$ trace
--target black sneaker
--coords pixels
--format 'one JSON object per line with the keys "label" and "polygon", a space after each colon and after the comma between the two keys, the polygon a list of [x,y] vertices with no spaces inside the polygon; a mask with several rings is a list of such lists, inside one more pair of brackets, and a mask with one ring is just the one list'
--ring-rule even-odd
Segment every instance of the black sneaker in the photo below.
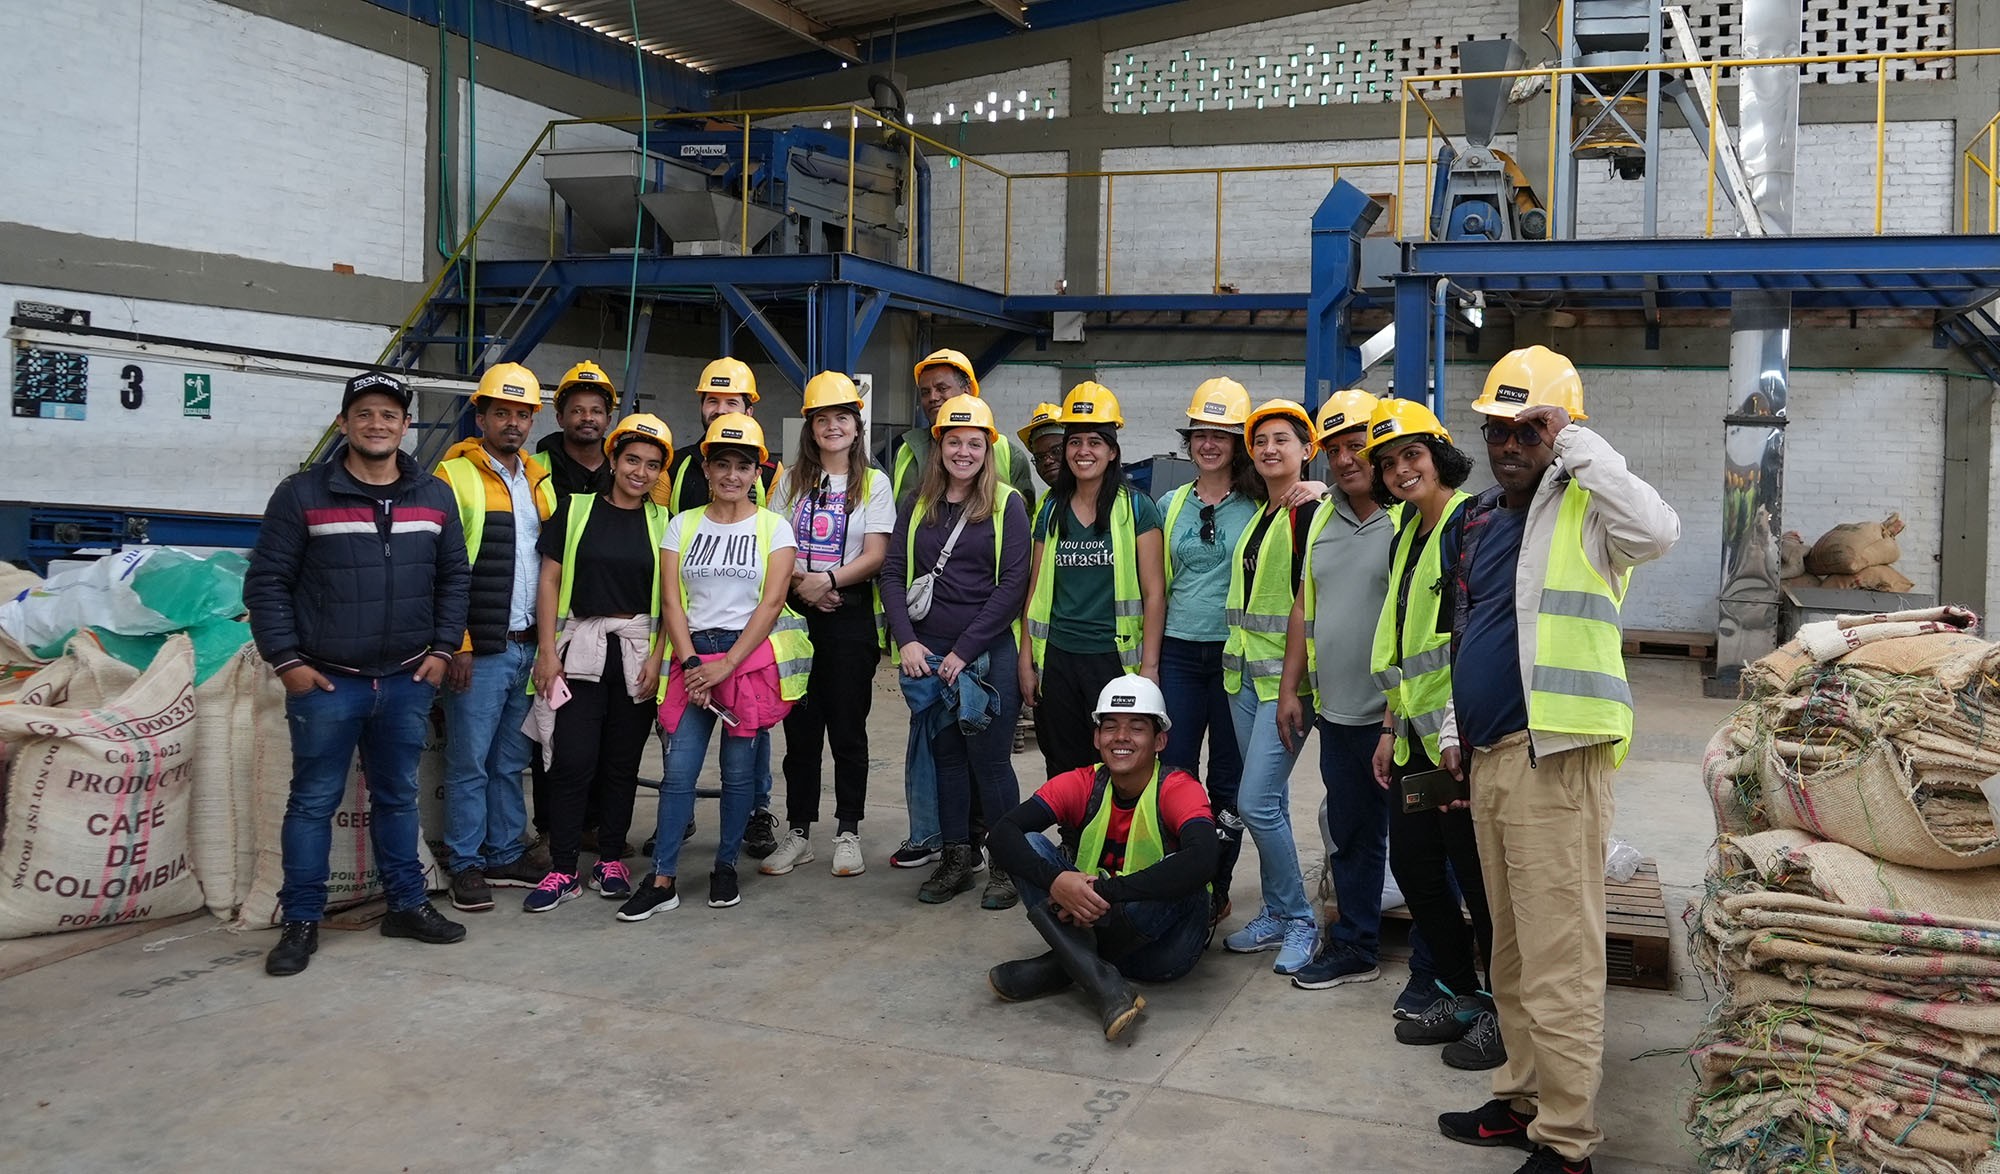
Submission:
{"label": "black sneaker", "polygon": [[1536,1113],[1521,1114],[1513,1110],[1508,1100],[1496,1099],[1489,1101],[1476,1110],[1465,1112],[1450,1112],[1438,1115],[1438,1129],[1446,1138],[1466,1144],[1485,1147],[1510,1146],[1531,1151],[1537,1147],[1528,1138],[1526,1130]]}
{"label": "black sneaker", "polygon": [[539,865],[525,853],[521,857],[507,864],[487,867],[482,870],[489,886],[524,888],[536,888],[553,868],[546,859]]}
{"label": "black sneaker", "polygon": [[1566,1159],[1548,1146],[1537,1147],[1525,1163],[1517,1169],[1516,1174],[1593,1174],[1593,1166],[1590,1158]]}
{"label": "black sneaker", "polygon": [[920,868],[939,861],[942,856],[942,849],[938,846],[925,847],[905,841],[891,856],[890,863],[892,867],[908,869]]}
{"label": "black sneaker", "polygon": [[769,808],[754,810],[747,825],[742,844],[742,853],[752,858],[760,860],[767,858],[776,851],[778,845],[777,834],[777,819]]}
{"label": "black sneaker", "polygon": [[1457,996],[1445,991],[1418,1019],[1399,1022],[1395,1025],[1395,1037],[1404,1044],[1426,1046],[1448,1043],[1459,1039],[1469,1031],[1475,1018],[1487,1008],[1477,996]]}
{"label": "black sneaker", "polygon": [[708,906],[712,908],[723,908],[735,906],[741,902],[736,871],[731,867],[721,867],[711,873]]}
{"label": "black sneaker", "polygon": [[1483,1071],[1498,1067],[1506,1062],[1506,1051],[1498,1028],[1496,1015],[1491,1011],[1482,1011],[1474,1020],[1469,1030],[1459,1039],[1446,1044],[1442,1050],[1441,1059],[1445,1065],[1462,1070]]}
{"label": "black sneaker", "polygon": [[461,941],[467,934],[464,926],[446,919],[427,901],[411,909],[389,912],[381,923],[380,932],[382,936],[411,938],[427,944],[451,944]]}
{"label": "black sneaker", "polygon": [[1414,1020],[1420,1018],[1436,999],[1436,980],[1428,974],[1421,974],[1413,971],[1393,1006],[1393,1016],[1398,1020]]}
{"label": "black sneaker", "polygon": [[1380,971],[1376,964],[1347,944],[1328,942],[1314,959],[1292,974],[1291,980],[1294,987],[1305,990],[1322,990],[1345,984],[1379,980]]}
{"label": "black sneaker", "polygon": [[266,973],[275,976],[288,976],[298,974],[307,968],[311,956],[316,952],[318,940],[318,922],[293,921],[284,923],[279,941],[266,956]]}
{"label": "black sneaker", "polygon": [[615,914],[620,921],[634,922],[642,921],[659,912],[670,911],[678,907],[679,901],[675,880],[670,878],[665,886],[655,885],[656,874],[648,873]]}
{"label": "black sneaker", "polygon": [[490,910],[495,906],[488,880],[480,868],[469,868],[451,874],[449,889],[451,903],[457,910],[473,912]]}

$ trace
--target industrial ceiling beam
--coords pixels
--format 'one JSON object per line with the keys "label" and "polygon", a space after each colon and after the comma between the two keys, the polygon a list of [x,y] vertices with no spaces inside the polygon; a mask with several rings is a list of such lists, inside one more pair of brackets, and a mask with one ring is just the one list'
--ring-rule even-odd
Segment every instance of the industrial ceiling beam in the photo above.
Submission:
{"label": "industrial ceiling beam", "polygon": [[863,60],[858,42],[853,38],[834,34],[831,28],[782,0],[727,0],[727,2],[851,63],[861,64]]}
{"label": "industrial ceiling beam", "polygon": [[1029,27],[1026,5],[1019,0],[979,0],[988,8],[1003,18],[1021,28]]}

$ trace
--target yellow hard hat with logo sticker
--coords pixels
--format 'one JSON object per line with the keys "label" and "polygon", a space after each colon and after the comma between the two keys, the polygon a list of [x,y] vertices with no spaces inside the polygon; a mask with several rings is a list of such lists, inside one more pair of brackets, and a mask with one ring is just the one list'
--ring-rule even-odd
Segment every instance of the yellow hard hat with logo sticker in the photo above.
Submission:
{"label": "yellow hard hat with logo sticker", "polygon": [[673,439],[669,426],[657,416],[646,413],[639,413],[623,418],[610,432],[602,444],[607,458],[615,458],[620,439],[628,437],[651,441],[661,446],[664,450],[663,465],[671,464],[674,453]]}
{"label": "yellow hard hat with logo sticker", "polygon": [[1183,434],[1202,429],[1241,435],[1251,407],[1249,392],[1241,383],[1226,377],[1208,379],[1197,387],[1187,409],[1188,424],[1178,430]]}
{"label": "yellow hard hat with logo sticker", "polygon": [[1395,398],[1379,399],[1369,423],[1368,445],[1362,455],[1371,460],[1383,446],[1405,439],[1430,436],[1451,444],[1451,436],[1433,412],[1423,404],[1414,400]]}
{"label": "yellow hard hat with logo sticker", "polygon": [[475,404],[482,399],[526,405],[537,413],[542,405],[541,386],[536,376],[524,365],[517,363],[502,363],[489,368],[481,377],[471,399]]}
{"label": "yellow hard hat with logo sticker", "polygon": [[848,375],[830,370],[821,372],[808,380],[803,391],[802,415],[807,416],[823,408],[840,406],[850,408],[859,414],[864,400],[854,382]]}
{"label": "yellow hard hat with logo sticker", "polygon": [[732,446],[756,450],[756,460],[760,463],[768,460],[763,431],[755,419],[746,414],[730,412],[718,415],[709,426],[701,445],[701,451],[705,458],[715,446]]}
{"label": "yellow hard hat with logo sticker", "polygon": [[989,445],[999,444],[1001,437],[990,408],[982,399],[968,393],[948,399],[941,404],[931,427],[933,437],[941,437],[945,431],[955,428],[970,427],[982,429],[988,436]]}
{"label": "yellow hard hat with logo sticker", "polygon": [[559,408],[569,392],[581,388],[598,392],[607,398],[610,411],[615,412],[618,405],[618,397],[612,382],[602,368],[593,361],[585,360],[575,365],[566,372],[557,386],[556,403]]}
{"label": "yellow hard hat with logo sticker", "polygon": [[1277,398],[1266,401],[1248,414],[1244,426],[1246,445],[1253,438],[1260,424],[1270,419],[1281,418],[1294,420],[1303,425],[1305,438],[1304,445],[1306,455],[1309,459],[1316,450],[1316,443],[1311,439],[1314,435],[1314,425],[1310,414],[1301,404],[1287,399]]}
{"label": "yellow hard hat with logo sticker", "polygon": [[1322,406],[1316,426],[1317,437],[1322,443],[1334,435],[1355,428],[1366,428],[1379,401],[1377,397],[1363,389],[1355,388],[1333,393]]}
{"label": "yellow hard hat with logo sticker", "polygon": [[1072,388],[1063,401],[1059,421],[1066,425],[1096,425],[1122,428],[1125,424],[1118,398],[1110,389],[1094,381],[1085,381]]}
{"label": "yellow hard hat with logo sticker", "polygon": [[703,369],[695,391],[701,395],[743,395],[749,404],[755,405],[759,399],[754,375],[745,363],[732,357],[722,357],[711,362]]}
{"label": "yellow hard hat with logo sticker", "polygon": [[1036,433],[1045,429],[1059,435],[1062,429],[1061,418],[1061,405],[1051,402],[1043,402],[1036,405],[1027,425],[1018,430],[1017,434],[1024,446],[1032,446],[1032,440]]}
{"label": "yellow hard hat with logo sticker", "polygon": [[916,363],[913,372],[913,380],[921,381],[923,371],[927,368],[941,365],[955,369],[963,376],[968,386],[968,394],[976,397],[981,395],[981,390],[970,359],[963,352],[943,347],[931,353]]}
{"label": "yellow hard hat with logo sticker", "polygon": [[1510,352],[1498,361],[1490,371],[1482,392],[1472,405],[1474,410],[1486,415],[1511,418],[1527,407],[1549,405],[1562,407],[1573,420],[1582,421],[1588,418],[1583,407],[1583,389],[1580,376],[1572,362],[1561,354],[1538,344]]}

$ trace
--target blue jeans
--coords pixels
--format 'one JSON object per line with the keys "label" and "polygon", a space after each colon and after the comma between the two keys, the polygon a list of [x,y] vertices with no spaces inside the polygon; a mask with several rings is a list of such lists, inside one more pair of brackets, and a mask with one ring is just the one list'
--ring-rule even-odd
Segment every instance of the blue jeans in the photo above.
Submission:
{"label": "blue jeans", "polygon": [[321,921],[326,904],[333,817],[343,798],[357,749],[367,783],[370,833],[375,863],[393,911],[410,910],[428,901],[417,852],[419,835],[416,770],[436,689],[401,672],[380,679],[327,674],[334,691],[314,690],[285,702],[293,756],[293,774],[281,833],[283,884],[278,895],[284,921]]}
{"label": "blue jeans", "polygon": [[1008,813],[1020,802],[1019,785],[1012,763],[1012,747],[1020,706],[1018,673],[1011,671],[1018,657],[1010,635],[987,650],[990,665],[1002,666],[986,678],[998,695],[998,708],[986,728],[974,734],[963,734],[955,720],[929,736],[935,771],[935,790],[941,833],[948,843],[971,843],[970,818],[973,789],[977,787],[984,819],[990,824]]}
{"label": "blue jeans", "polygon": [[508,641],[501,652],[474,657],[470,684],[463,693],[446,688],[443,695],[447,736],[445,751],[445,830],[446,866],[453,872],[510,865],[526,851],[522,838],[527,822],[523,775],[534,752],[534,745],[520,729],[533,701],[527,692],[535,655],[535,645]]}
{"label": "blue jeans", "polygon": [[1263,907],[1272,916],[1296,920],[1313,918],[1297,856],[1289,808],[1289,775],[1298,755],[1285,748],[1276,725],[1277,701],[1260,702],[1255,686],[1246,679],[1231,699],[1236,738],[1244,766],[1238,801],[1239,813],[1258,850]]}
{"label": "blue jeans", "polygon": [[[706,709],[688,706],[669,741],[655,830],[654,873],[664,877],[678,877],[678,861],[687,824],[693,817],[696,781],[705,759],[708,745],[719,719]],[[716,870],[733,869],[750,815],[759,771],[768,772],[769,736],[733,736],[725,730],[719,755],[721,779],[720,826],[715,861]],[[739,632],[709,629],[690,633],[695,652],[706,655],[725,653],[735,644]]]}
{"label": "blue jeans", "polygon": [[[1161,758],[1164,765],[1184,770],[1202,781],[1214,808],[1236,810],[1243,764],[1235,733],[1229,694],[1225,691],[1222,662],[1223,642],[1197,642],[1164,637],[1160,662],[1160,682],[1172,728]],[[1198,766],[1206,733],[1209,769],[1204,774]]]}
{"label": "blue jeans", "polygon": [[916,847],[937,848],[942,841],[936,768],[929,737],[924,732],[928,719],[919,714],[912,714],[906,742],[905,791],[909,826],[908,844]]}
{"label": "blue jeans", "polygon": [[[1116,957],[1105,955],[1127,979],[1144,982],[1168,982],[1188,974],[1202,955],[1209,935],[1210,896],[1204,888],[1173,900],[1145,900],[1113,903],[1110,913],[1098,923],[1101,937],[1111,937],[1120,951]],[[1066,871],[1075,868],[1054,844],[1041,834],[1029,834],[1026,841],[1039,856]],[[1035,909],[1048,901],[1049,893],[1016,875],[1015,882],[1024,909]]]}
{"label": "blue jeans", "polygon": [[1377,961],[1391,794],[1374,780],[1372,758],[1381,740],[1381,722],[1372,721],[1359,725],[1338,724],[1318,719],[1321,776],[1327,792],[1325,812],[1329,866],[1339,908],[1339,920],[1327,929],[1328,940],[1348,946],[1370,962]]}

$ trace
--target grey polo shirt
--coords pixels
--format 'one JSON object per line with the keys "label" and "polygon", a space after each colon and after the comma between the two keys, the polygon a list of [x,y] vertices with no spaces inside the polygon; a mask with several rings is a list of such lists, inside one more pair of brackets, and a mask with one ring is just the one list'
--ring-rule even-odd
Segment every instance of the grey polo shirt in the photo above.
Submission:
{"label": "grey polo shirt", "polygon": [[1329,722],[1344,725],[1380,724],[1384,711],[1384,696],[1371,680],[1370,663],[1377,622],[1387,591],[1394,529],[1389,512],[1378,507],[1365,521],[1359,520],[1352,505],[1337,490],[1331,495],[1333,514],[1319,530],[1310,551],[1310,572],[1314,577],[1316,611],[1311,634],[1316,644],[1318,705],[1319,715]]}

